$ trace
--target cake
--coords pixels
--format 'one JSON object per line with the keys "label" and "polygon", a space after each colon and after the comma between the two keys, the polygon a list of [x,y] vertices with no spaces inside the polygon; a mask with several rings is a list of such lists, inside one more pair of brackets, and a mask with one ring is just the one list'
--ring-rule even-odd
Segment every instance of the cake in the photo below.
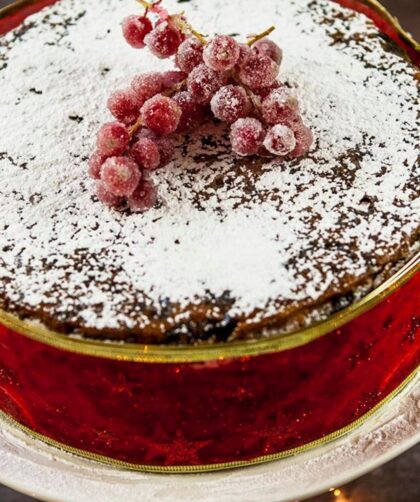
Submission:
{"label": "cake", "polygon": [[419,107],[418,93],[420,48],[384,9],[373,0],[340,0],[349,9],[329,0],[198,1],[164,0],[171,13],[184,9],[193,26],[205,34],[220,32],[242,39],[275,23],[278,29],[270,35],[284,50],[280,79],[297,94],[304,119],[316,141],[305,157],[282,161],[261,157],[240,158],[233,154],[227,131],[220,123],[209,122],[188,135],[178,135],[174,161],[151,174],[159,189],[157,204],[145,213],[109,209],[95,197],[95,181],[88,177],[88,159],[94,149],[96,130],[111,118],[105,107],[108,96],[141,72],[170,68],[168,61],[159,62],[146,51],[137,51],[124,44],[119,22],[137,7],[127,0],[24,0],[0,13],[0,115],[3,127],[0,142],[0,428],[20,429],[31,437],[65,451],[68,463],[74,454],[120,468],[143,471],[185,473],[241,467],[290,456],[331,442],[365,422],[419,375],[420,349],[418,225]]}

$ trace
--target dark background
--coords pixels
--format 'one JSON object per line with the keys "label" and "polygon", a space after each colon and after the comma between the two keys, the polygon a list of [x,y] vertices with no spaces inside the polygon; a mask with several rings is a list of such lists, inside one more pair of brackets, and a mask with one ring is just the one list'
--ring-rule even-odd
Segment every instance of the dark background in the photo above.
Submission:
{"label": "dark background", "polygon": [[[328,502],[332,501],[339,502],[420,502],[420,445],[419,445],[397,459],[344,487],[340,487],[340,493],[333,494],[332,492],[312,499],[308,502]],[[383,5],[389,8],[391,12],[398,16],[404,28],[412,32],[416,39],[420,41],[420,0],[382,0]],[[33,502],[34,499],[21,495],[5,487],[0,486],[0,502]],[[12,2],[9,0],[0,0],[0,8]]]}

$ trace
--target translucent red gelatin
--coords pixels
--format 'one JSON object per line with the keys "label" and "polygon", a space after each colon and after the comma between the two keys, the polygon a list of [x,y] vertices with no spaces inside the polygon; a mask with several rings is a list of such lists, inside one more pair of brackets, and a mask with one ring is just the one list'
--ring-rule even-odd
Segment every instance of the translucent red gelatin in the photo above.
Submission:
{"label": "translucent red gelatin", "polygon": [[[141,466],[196,466],[250,460],[291,450],[341,430],[371,410],[393,392],[420,365],[420,303],[419,296],[420,276],[418,275],[375,308],[341,328],[301,347],[273,354],[200,363],[168,364],[130,362],[83,355],[51,347],[0,326],[0,410],[21,424],[48,438],[90,454],[97,454]],[[0,21],[0,33],[6,32],[19,24],[29,14],[54,1],[48,0],[31,4]],[[366,12],[388,34],[404,45],[396,31],[367,7],[353,0],[341,0],[343,4]]]}

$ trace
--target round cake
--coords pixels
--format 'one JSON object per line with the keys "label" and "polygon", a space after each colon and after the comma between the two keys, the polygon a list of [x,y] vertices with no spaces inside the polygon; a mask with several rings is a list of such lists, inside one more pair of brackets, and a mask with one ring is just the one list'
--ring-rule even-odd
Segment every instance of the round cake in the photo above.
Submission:
{"label": "round cake", "polygon": [[203,32],[232,34],[239,39],[275,23],[277,28],[272,37],[285,51],[280,78],[299,98],[305,123],[312,129],[316,141],[306,157],[287,161],[236,157],[230,149],[227,130],[220,124],[208,124],[189,135],[179,136],[174,162],[152,174],[160,188],[157,206],[142,215],[114,211],[103,206],[94,195],[93,182],[87,175],[87,162],[100,124],[111,119],[105,103],[109,94],[139,73],[169,67],[168,61],[159,61],[146,51],[137,51],[124,44],[119,21],[137,8],[127,0],[63,0],[35,15],[0,40],[0,114],[3,126],[0,143],[0,306],[4,310],[64,333],[100,338],[155,343],[189,343],[226,341],[264,336],[313,322],[349,304],[384,278],[412,253],[419,231],[419,153],[420,135],[419,72],[397,45],[380,32],[367,17],[327,0],[290,0],[186,2],[166,1],[165,6],[172,12],[183,9],[194,26]]}

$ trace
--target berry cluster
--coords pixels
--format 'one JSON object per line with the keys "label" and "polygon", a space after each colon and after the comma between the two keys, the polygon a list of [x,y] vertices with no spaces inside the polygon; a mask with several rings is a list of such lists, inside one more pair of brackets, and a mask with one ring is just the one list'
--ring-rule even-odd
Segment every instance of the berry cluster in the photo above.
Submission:
{"label": "berry cluster", "polygon": [[[303,122],[299,112],[299,104],[295,96],[278,79],[283,52],[268,36],[274,28],[252,38],[246,43],[238,43],[232,36],[218,35],[209,41],[190,26],[182,14],[170,15],[161,5],[161,0],[153,4],[142,0],[138,0],[147,10],[143,16],[132,15],[124,20],[122,26],[125,39],[132,47],[141,49],[146,47],[158,58],[174,57],[177,70],[160,73],[154,72],[139,75],[134,78],[129,88],[116,91],[108,99],[108,108],[117,121],[105,124],[98,133],[96,150],[89,160],[89,175],[97,180],[97,197],[110,207],[128,207],[133,211],[145,211],[156,204],[157,192],[148,172],[170,163],[174,150],[170,136],[193,128],[207,119],[215,118],[231,126],[230,137],[233,151],[240,156],[258,155],[276,157],[299,157],[308,153],[313,141],[312,132]],[[154,25],[148,16],[152,13],[158,16]]]}

